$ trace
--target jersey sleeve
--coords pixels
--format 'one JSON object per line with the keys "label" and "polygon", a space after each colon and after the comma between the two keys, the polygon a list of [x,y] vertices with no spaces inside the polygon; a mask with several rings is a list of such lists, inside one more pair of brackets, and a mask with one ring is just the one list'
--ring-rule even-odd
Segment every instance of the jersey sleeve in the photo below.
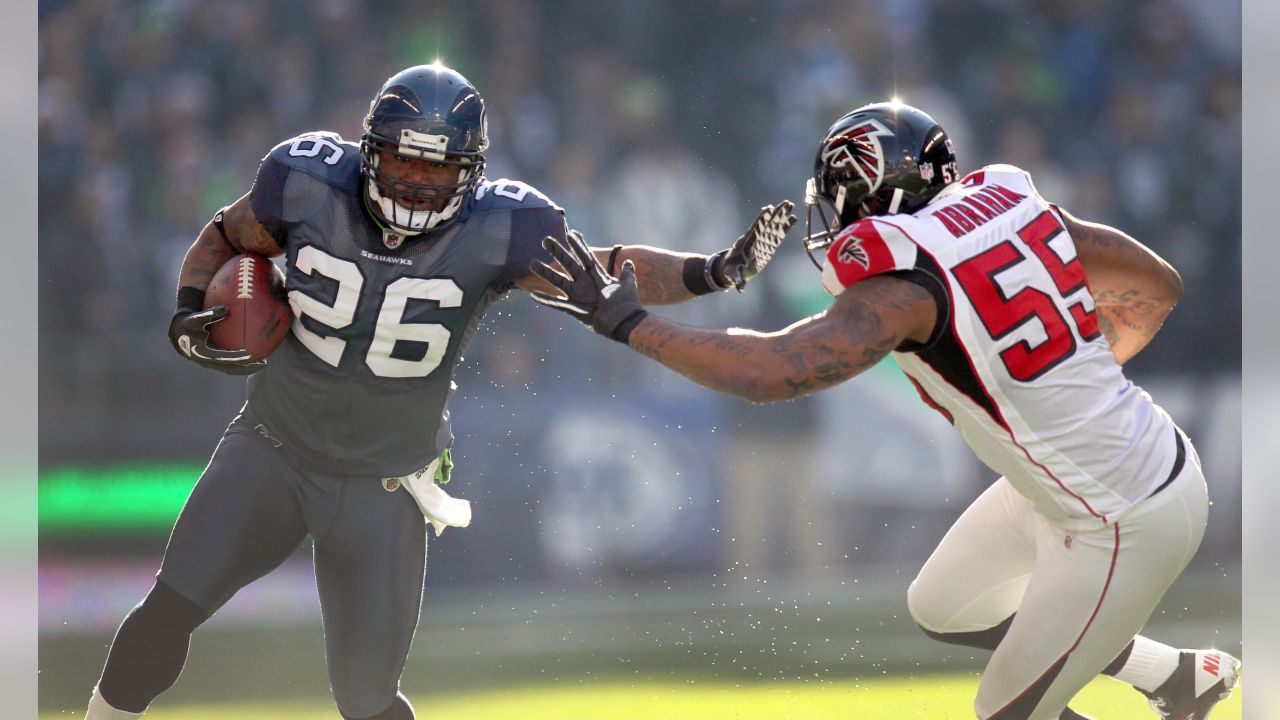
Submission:
{"label": "jersey sleeve", "polygon": [[250,194],[250,203],[254,216],[267,230],[279,246],[284,247],[285,241],[285,225],[283,217],[283,205],[284,189],[290,168],[273,156],[280,148],[276,148],[261,161]]}
{"label": "jersey sleeve", "polygon": [[532,261],[539,260],[550,265],[551,261],[550,255],[541,247],[542,238],[550,235],[563,243],[566,236],[566,224],[562,210],[547,207],[518,210],[512,212],[511,240],[505,264],[495,281],[496,286],[508,288],[518,280],[530,274]]}
{"label": "jersey sleeve", "polygon": [[358,148],[334,133],[319,131],[305,133],[278,144],[261,161],[250,194],[250,204],[256,218],[268,231],[280,246],[284,248],[286,231],[285,202],[286,182],[293,171],[306,173],[329,185],[349,185],[358,178]]}
{"label": "jersey sleeve", "polygon": [[504,262],[492,285],[504,290],[509,288],[517,281],[530,274],[530,266],[536,259],[550,264],[550,256],[541,246],[542,238],[550,236],[564,242],[567,227],[563,210],[533,187],[521,182],[508,180],[501,180],[485,184],[483,201],[499,210],[510,211],[510,235]]}
{"label": "jersey sleeve", "polygon": [[928,253],[921,252],[915,242],[895,224],[878,222],[873,219],[863,219],[840,234],[828,250],[827,262],[823,270],[824,286],[834,297],[850,286],[866,278],[878,275],[889,275],[922,287],[933,297],[937,313],[932,335],[923,344],[905,339],[895,350],[902,352],[916,352],[930,348],[938,341],[944,331],[950,315],[950,301],[942,271]]}
{"label": "jersey sleeve", "polygon": [[915,270],[919,251],[915,243],[894,226],[876,223],[873,219],[863,219],[841,232],[827,250],[827,261],[823,270],[823,287],[834,296],[839,295],[848,287],[868,277],[899,271]]}

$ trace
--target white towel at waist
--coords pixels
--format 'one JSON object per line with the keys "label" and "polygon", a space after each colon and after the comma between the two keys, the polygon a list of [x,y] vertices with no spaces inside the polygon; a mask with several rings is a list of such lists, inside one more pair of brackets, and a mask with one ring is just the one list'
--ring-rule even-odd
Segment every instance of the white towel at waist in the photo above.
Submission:
{"label": "white towel at waist", "polygon": [[435,481],[436,472],[441,460],[438,458],[428,466],[405,476],[393,478],[383,478],[383,486],[389,490],[394,490],[397,485],[403,485],[415,500],[423,514],[434,528],[438,538],[447,526],[465,527],[469,525],[472,515],[470,502],[464,499],[451,497]]}

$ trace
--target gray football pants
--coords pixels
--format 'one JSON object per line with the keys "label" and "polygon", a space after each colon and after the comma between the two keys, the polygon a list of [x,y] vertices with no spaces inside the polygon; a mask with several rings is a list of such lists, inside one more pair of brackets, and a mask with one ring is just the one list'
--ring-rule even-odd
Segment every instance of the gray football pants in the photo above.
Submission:
{"label": "gray football pants", "polygon": [[386,492],[378,478],[303,473],[287,461],[287,453],[252,428],[258,422],[241,415],[231,424],[187,500],[172,532],[158,579],[212,615],[242,587],[279,566],[310,533],[314,542],[314,565],[322,611],[328,671],[335,701],[345,715],[364,718],[381,712],[395,700],[403,667],[418,622],[425,569],[426,538],[424,517],[408,492]]}

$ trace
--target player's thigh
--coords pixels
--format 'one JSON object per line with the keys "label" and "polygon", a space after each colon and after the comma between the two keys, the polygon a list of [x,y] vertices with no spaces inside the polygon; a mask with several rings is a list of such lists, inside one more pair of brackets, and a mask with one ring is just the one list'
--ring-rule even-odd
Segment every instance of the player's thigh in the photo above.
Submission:
{"label": "player's thigh", "polygon": [[1087,532],[1071,533],[1043,520],[1037,532],[1037,557],[1034,571],[1015,619],[983,674],[976,705],[981,718],[1009,707],[999,718],[1056,718],[1073,696],[1107,666],[1141,630],[1167,589],[1193,555],[1203,534],[1206,507],[1199,471],[1191,471],[1164,492],[1169,494],[1114,525]]}
{"label": "player's thigh", "polygon": [[288,471],[268,443],[237,421],[228,429],[187,500],[173,528],[158,577],[163,582],[212,614],[243,586],[274,569],[298,547],[306,531],[299,505],[286,480]]}
{"label": "player's thigh", "polygon": [[348,480],[342,490],[342,509],[325,534],[315,543],[315,565],[323,616],[329,675],[337,704],[345,714],[355,717],[374,715],[387,707],[393,700],[418,620],[425,569],[426,537],[424,519],[416,503],[404,489],[387,493],[376,480]]}
{"label": "player's thigh", "polygon": [[984,630],[1001,623],[1016,611],[1031,573],[1035,555],[1031,505],[1002,477],[981,494],[955,522],[926,562],[908,590],[908,606],[915,621],[930,631],[942,633],[970,632]]}

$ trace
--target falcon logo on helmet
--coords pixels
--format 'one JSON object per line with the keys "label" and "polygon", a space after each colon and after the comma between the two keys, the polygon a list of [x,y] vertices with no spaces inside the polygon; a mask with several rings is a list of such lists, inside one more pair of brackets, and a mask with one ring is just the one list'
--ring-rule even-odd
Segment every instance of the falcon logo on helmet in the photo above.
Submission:
{"label": "falcon logo on helmet", "polygon": [[869,119],[864,122],[851,128],[844,133],[831,138],[822,154],[822,161],[832,168],[851,166],[867,184],[869,193],[874,193],[883,181],[885,173],[885,156],[879,136],[893,136],[892,132],[875,119]]}
{"label": "falcon logo on helmet", "polygon": [[[861,106],[837,119],[819,143],[812,176],[806,186],[807,230],[804,246],[815,266],[822,267],[814,253],[827,250],[842,229],[866,217],[916,212],[936,196],[941,189],[958,178],[955,153],[944,131],[930,115],[901,101],[894,100]],[[835,212],[828,218],[827,208]]]}

